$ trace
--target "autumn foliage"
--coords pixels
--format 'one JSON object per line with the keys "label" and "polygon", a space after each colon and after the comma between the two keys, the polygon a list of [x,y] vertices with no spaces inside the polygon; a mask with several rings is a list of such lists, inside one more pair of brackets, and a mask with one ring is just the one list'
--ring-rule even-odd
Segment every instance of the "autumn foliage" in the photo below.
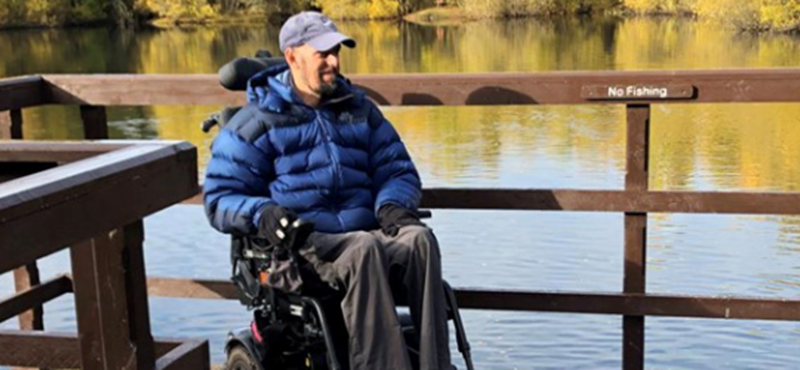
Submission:
{"label": "autumn foliage", "polygon": [[167,24],[218,22],[237,16],[252,16],[258,19],[273,16],[281,17],[306,9],[321,9],[335,19],[396,19],[417,11],[439,5],[447,5],[460,8],[466,16],[474,18],[497,17],[551,16],[562,14],[606,13],[692,15],[707,19],[715,19],[744,30],[772,30],[782,32],[800,31],[800,0],[0,0],[0,26],[55,26],[75,24],[145,22],[158,21]]}

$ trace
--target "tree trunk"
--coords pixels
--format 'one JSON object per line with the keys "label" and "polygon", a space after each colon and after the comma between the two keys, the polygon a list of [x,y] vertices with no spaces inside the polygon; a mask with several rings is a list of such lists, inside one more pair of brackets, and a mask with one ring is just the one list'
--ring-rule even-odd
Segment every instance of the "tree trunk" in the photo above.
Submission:
{"label": "tree trunk", "polygon": [[126,28],[134,25],[134,15],[133,10],[134,0],[109,0],[108,9],[109,7],[109,19],[121,28]]}

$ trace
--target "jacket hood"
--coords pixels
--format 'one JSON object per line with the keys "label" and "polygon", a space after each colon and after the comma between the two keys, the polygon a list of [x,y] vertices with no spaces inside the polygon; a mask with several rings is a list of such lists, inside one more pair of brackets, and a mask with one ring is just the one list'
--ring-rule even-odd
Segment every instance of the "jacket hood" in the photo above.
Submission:
{"label": "jacket hood", "polygon": [[[248,102],[255,104],[262,110],[278,113],[285,113],[293,105],[297,104],[304,105],[302,99],[293,91],[291,72],[287,63],[283,63],[268,68],[256,74],[248,81],[247,92]],[[335,104],[352,99],[359,101],[364,98],[364,93],[353,87],[347,79],[338,74],[336,91],[329,97],[324,98],[321,105]]]}

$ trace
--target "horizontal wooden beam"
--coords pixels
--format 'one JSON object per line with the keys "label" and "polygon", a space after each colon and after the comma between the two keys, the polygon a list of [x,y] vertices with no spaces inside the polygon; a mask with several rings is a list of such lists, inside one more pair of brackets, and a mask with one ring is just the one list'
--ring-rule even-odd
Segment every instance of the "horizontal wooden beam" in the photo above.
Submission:
{"label": "horizontal wooden beam", "polygon": [[[637,71],[581,72],[501,73],[466,74],[406,74],[365,76],[357,75],[349,76],[354,83],[363,87],[374,100],[382,105],[520,105],[543,104],[661,104],[695,102],[700,103],[761,102],[781,102],[800,101],[800,69],[747,70],[703,71]],[[615,88],[628,92],[629,87],[645,87],[656,90],[677,85],[686,86],[693,91],[679,99],[665,98],[647,98],[630,96],[609,100],[598,100],[586,91],[591,90]]]}
{"label": "horizontal wooden beam", "polygon": [[59,104],[105,106],[139,106],[162,105],[240,105],[246,102],[244,93],[225,90],[219,83],[216,75],[161,75],[157,74],[137,75],[116,74],[112,75],[93,74],[91,75],[44,75],[44,80],[54,103]]}
{"label": "horizontal wooden beam", "polygon": [[[0,366],[36,367],[58,369],[81,369],[80,344],[75,334],[29,331],[0,331]],[[163,357],[180,346],[187,344],[191,347],[196,347],[202,341],[168,338],[156,338],[155,349],[157,357]]]}
{"label": "horizontal wooden beam", "polygon": [[207,340],[188,341],[183,343],[157,359],[156,366],[156,370],[206,370],[210,369],[209,344]]}
{"label": "horizontal wooden beam", "polygon": [[605,294],[591,293],[535,292],[519,292],[461,289],[455,291],[460,308],[520,311],[625,315],[644,316],[691,317],[700,318],[800,321],[800,300],[769,299],[729,297],[709,297],[645,294],[609,293]]}
{"label": "horizontal wooden beam", "polygon": [[5,162],[58,162],[62,163],[75,161],[91,157],[100,154],[134,145],[133,143],[117,142],[106,141],[100,142],[63,142],[41,141],[16,141],[14,142],[5,142],[0,145],[0,163]]}
{"label": "horizontal wooden beam", "polygon": [[628,191],[508,189],[428,189],[424,191],[422,206],[428,208],[515,210],[624,212],[633,213],[708,213],[731,214],[769,214],[792,215],[800,214],[800,193],[758,193],[704,192]]}
{"label": "horizontal wooden beam", "polygon": [[[690,317],[733,319],[791,320],[800,322],[800,300],[724,297],[710,297],[648,294],[536,292],[493,290],[455,289],[460,308],[474,309],[557,312],[570,313],[632,315]],[[149,278],[148,283],[150,296],[213,299],[238,299],[235,287],[230,281],[194,280],[166,278]]]}
{"label": "horizontal wooden beam", "polygon": [[147,279],[148,295],[156,297],[191,298],[222,299],[233,299],[237,297],[237,292],[235,286],[229,281],[194,279],[190,280],[173,278],[160,278],[155,277]]}
{"label": "horizontal wooden beam", "polygon": [[73,292],[72,280],[66,276],[60,276],[41,284],[35,286],[28,290],[19,293],[7,299],[0,302],[0,323],[6,320],[67,293]]}
{"label": "horizontal wooden beam", "polygon": [[46,92],[44,80],[41,76],[26,76],[22,77],[0,79],[0,111],[10,110],[36,106],[46,103]]}
{"label": "horizontal wooden beam", "polygon": [[[185,142],[150,142],[150,144],[139,144],[71,163],[0,184],[0,256],[0,274],[70,245],[131,223],[197,193],[197,149]],[[48,225],[48,233],[41,232],[42,225]]]}
{"label": "horizontal wooden beam", "polygon": [[[450,189],[435,188],[423,190],[422,207],[440,209],[528,210],[543,211],[585,211],[644,213],[695,213],[800,215],[800,193],[749,193],[715,192],[619,191],[576,190],[504,189]],[[202,204],[203,199],[202,193],[186,200],[184,204]]]}
{"label": "horizontal wooden beam", "polygon": [[204,204],[204,192],[202,191],[203,185],[199,183],[198,187],[202,190],[190,198],[187,199],[182,202],[183,204],[202,205]]}
{"label": "horizontal wooden beam", "polygon": [[[416,74],[348,75],[352,82],[365,90],[380,105],[420,105],[424,106],[457,105],[598,104],[648,104],[692,102],[706,103],[757,102],[800,102],[800,69],[750,69],[746,70],[569,72],[452,74]],[[60,104],[85,104],[103,106],[134,105],[239,105],[245,102],[244,93],[226,91],[220,86],[216,75],[44,75],[53,102]],[[664,88],[668,90],[676,86],[682,87],[678,99],[634,96],[600,100],[591,91],[606,91],[613,87],[627,92],[629,87]]]}

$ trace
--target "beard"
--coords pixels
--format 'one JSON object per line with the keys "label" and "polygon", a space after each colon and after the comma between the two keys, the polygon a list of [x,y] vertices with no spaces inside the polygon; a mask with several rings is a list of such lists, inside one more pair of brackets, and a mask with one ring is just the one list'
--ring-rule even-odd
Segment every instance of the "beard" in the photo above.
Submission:
{"label": "beard", "polygon": [[321,82],[318,93],[322,96],[324,97],[331,96],[335,92],[337,87],[337,83],[334,81],[329,83]]}
{"label": "beard", "polygon": [[320,74],[319,77],[320,84],[317,92],[323,97],[332,95],[336,91],[337,85],[336,78],[336,74],[334,71],[334,79],[330,82],[325,82],[324,78],[326,74],[324,73]]}

